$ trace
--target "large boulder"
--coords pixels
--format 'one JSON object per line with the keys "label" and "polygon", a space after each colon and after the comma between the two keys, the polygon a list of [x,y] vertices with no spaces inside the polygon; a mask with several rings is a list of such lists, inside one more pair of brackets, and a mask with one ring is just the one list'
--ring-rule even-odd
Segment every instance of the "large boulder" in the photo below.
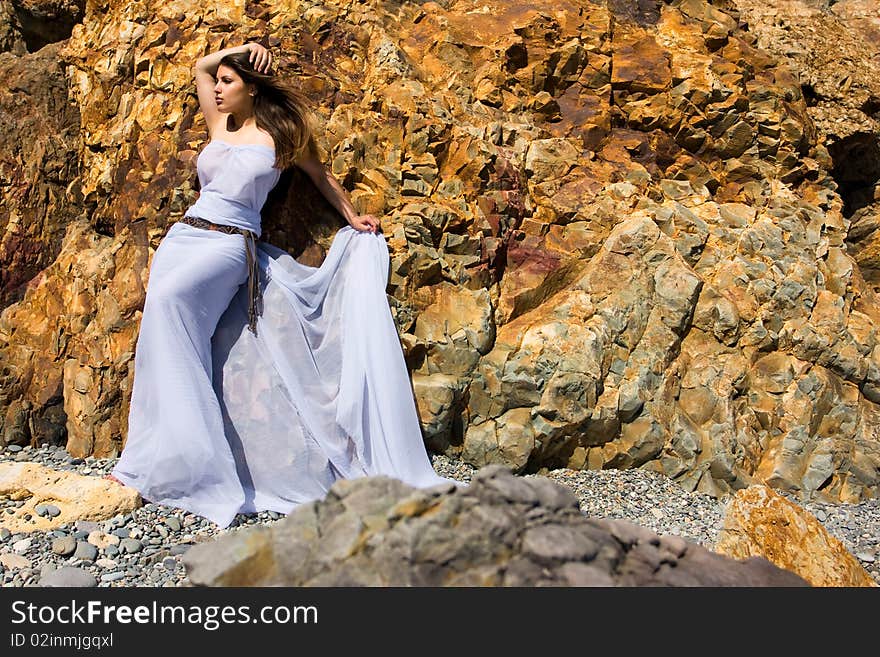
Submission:
{"label": "large boulder", "polygon": [[716,552],[739,560],[757,556],[763,557],[780,567],[796,573],[815,586],[870,587],[877,586],[876,582],[839,540],[829,534],[814,516],[766,486],[756,485],[738,492],[728,505],[715,548]]}
{"label": "large boulder", "polygon": [[199,586],[776,586],[806,586],[804,579],[757,556],[736,562],[676,536],[661,536],[626,521],[584,518],[572,491],[544,477],[520,478],[498,464],[478,470],[467,489],[444,485],[430,489],[415,489],[393,478],[374,477],[336,482],[325,499],[302,505],[276,525],[241,530],[191,548],[183,557],[190,583]]}

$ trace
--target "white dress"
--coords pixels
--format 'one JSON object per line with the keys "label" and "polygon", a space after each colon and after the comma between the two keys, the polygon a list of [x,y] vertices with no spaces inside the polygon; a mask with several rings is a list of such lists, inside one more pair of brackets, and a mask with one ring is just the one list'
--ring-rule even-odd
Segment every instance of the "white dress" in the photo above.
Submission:
{"label": "white dress", "polygon": [[[135,369],[126,443],[112,474],[153,502],[194,512],[226,528],[238,514],[270,510],[286,514],[299,504],[324,497],[336,479],[385,474],[419,488],[441,484],[465,485],[436,474],[428,458],[397,330],[386,297],[389,257],[385,236],[345,226],[338,231],[320,268],[304,265],[282,250],[260,241],[256,251],[262,302],[256,335],[248,329],[248,300],[245,237],[174,223],[153,255],[134,362]],[[215,140],[204,147],[196,163],[201,185],[200,198],[186,214],[260,233],[260,210],[281,172],[273,168],[274,150],[262,145],[235,145]]]}

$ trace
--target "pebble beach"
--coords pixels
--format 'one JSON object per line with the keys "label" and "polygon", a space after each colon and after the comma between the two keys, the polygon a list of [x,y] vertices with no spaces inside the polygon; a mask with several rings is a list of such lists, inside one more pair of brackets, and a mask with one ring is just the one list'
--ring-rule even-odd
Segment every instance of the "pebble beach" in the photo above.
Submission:
{"label": "pebble beach", "polygon": [[[270,525],[285,515],[269,511],[250,516],[238,515],[230,527],[221,530],[215,523],[190,513],[150,503],[131,512],[99,522],[77,521],[46,532],[12,533],[3,528],[2,515],[23,503],[0,498],[0,555],[5,554],[6,565],[0,564],[0,584],[4,587],[27,587],[61,583],[66,585],[108,587],[174,587],[190,585],[180,558],[192,545],[257,524]],[[558,469],[544,475],[573,491],[580,501],[582,512],[588,517],[626,519],[660,534],[674,534],[712,550],[722,523],[725,502],[697,492],[688,492],[664,476],[645,470],[616,470],[582,471]],[[853,504],[830,504],[817,501],[803,502],[786,493],[786,497],[814,515],[830,534],[838,538],[880,585],[880,498]],[[72,458],[62,447],[44,446],[37,448],[8,446],[0,452],[0,461],[28,461],[88,476],[102,477],[113,469],[116,459]],[[468,483],[476,468],[458,460],[435,454],[430,457],[437,473]],[[97,546],[86,539],[95,531],[110,535]],[[57,512],[48,505],[36,511],[47,516]]]}

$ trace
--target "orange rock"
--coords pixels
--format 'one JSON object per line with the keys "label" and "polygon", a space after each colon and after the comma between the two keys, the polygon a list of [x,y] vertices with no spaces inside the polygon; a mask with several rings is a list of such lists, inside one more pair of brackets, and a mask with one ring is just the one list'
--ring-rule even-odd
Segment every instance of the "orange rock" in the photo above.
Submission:
{"label": "orange rock", "polygon": [[727,509],[722,529],[715,547],[716,552],[738,559],[761,556],[778,566],[796,573],[815,586],[834,587],[866,587],[877,586],[871,577],[839,540],[829,534],[814,516],[764,485],[754,485],[737,492]]}
{"label": "orange rock", "polygon": [[[59,526],[79,520],[104,520],[119,514],[127,513],[141,506],[142,502],[137,490],[98,477],[81,475],[74,472],[55,470],[33,462],[0,463],[0,497],[26,501],[12,515],[4,514],[0,520],[0,524],[13,532],[47,531]],[[36,512],[35,507],[40,503],[56,505],[61,513],[54,517],[43,517]],[[114,537],[103,540],[112,542]],[[101,546],[92,539],[91,543]]]}

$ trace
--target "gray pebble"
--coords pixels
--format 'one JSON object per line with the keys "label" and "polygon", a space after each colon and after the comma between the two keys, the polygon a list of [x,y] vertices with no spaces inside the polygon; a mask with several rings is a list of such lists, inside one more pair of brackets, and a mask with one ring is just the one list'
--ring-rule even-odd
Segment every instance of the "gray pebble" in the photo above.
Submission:
{"label": "gray pebble", "polygon": [[120,551],[116,545],[109,545],[104,548],[104,554],[110,557],[117,555]]}
{"label": "gray pebble", "polygon": [[38,585],[45,587],[96,587],[97,581],[92,574],[80,568],[65,566],[50,572],[41,577]]}
{"label": "gray pebble", "polygon": [[44,517],[48,514],[48,506],[44,504],[37,504],[34,508],[35,511],[39,516]]}
{"label": "gray pebble", "polygon": [[18,445],[7,445],[6,450],[10,452],[15,453],[22,451],[22,447]]}
{"label": "gray pebble", "polygon": [[127,538],[123,538],[120,543],[120,549],[124,552],[128,554],[134,554],[142,550],[143,546],[139,540],[135,539]]}
{"label": "gray pebble", "polygon": [[162,563],[163,567],[167,570],[172,571],[177,567],[177,561],[173,558],[169,557],[164,559],[163,559]]}
{"label": "gray pebble", "polygon": [[52,552],[61,556],[68,556],[74,553],[77,547],[77,540],[72,536],[64,536],[66,537],[57,538],[53,541],[51,546]]}
{"label": "gray pebble", "polygon": [[122,539],[128,538],[130,534],[129,529],[125,528],[117,528],[112,531],[112,534]]}
{"label": "gray pebble", "polygon": [[49,517],[56,517],[61,514],[61,510],[56,506],[51,504],[46,506],[46,512]]}
{"label": "gray pebble", "polygon": [[118,572],[113,572],[104,574],[100,578],[102,582],[111,582],[120,580],[125,577],[125,573],[117,571]]}
{"label": "gray pebble", "polygon": [[864,551],[860,551],[855,555],[860,561],[869,563],[873,563],[875,560],[875,556],[868,552]]}
{"label": "gray pebble", "polygon": [[192,546],[184,544],[180,544],[171,547],[169,551],[171,555],[178,555],[186,553]]}
{"label": "gray pebble", "polygon": [[178,518],[174,517],[169,517],[165,519],[165,523],[171,530],[176,532],[181,530],[181,524]]}
{"label": "gray pebble", "polygon": [[10,538],[11,534],[11,533],[8,529],[4,527],[0,527],[0,542],[4,542],[6,541]]}
{"label": "gray pebble", "polygon": [[78,559],[93,561],[96,559],[98,552],[97,547],[85,541],[78,541],[76,549],[73,556]]}

